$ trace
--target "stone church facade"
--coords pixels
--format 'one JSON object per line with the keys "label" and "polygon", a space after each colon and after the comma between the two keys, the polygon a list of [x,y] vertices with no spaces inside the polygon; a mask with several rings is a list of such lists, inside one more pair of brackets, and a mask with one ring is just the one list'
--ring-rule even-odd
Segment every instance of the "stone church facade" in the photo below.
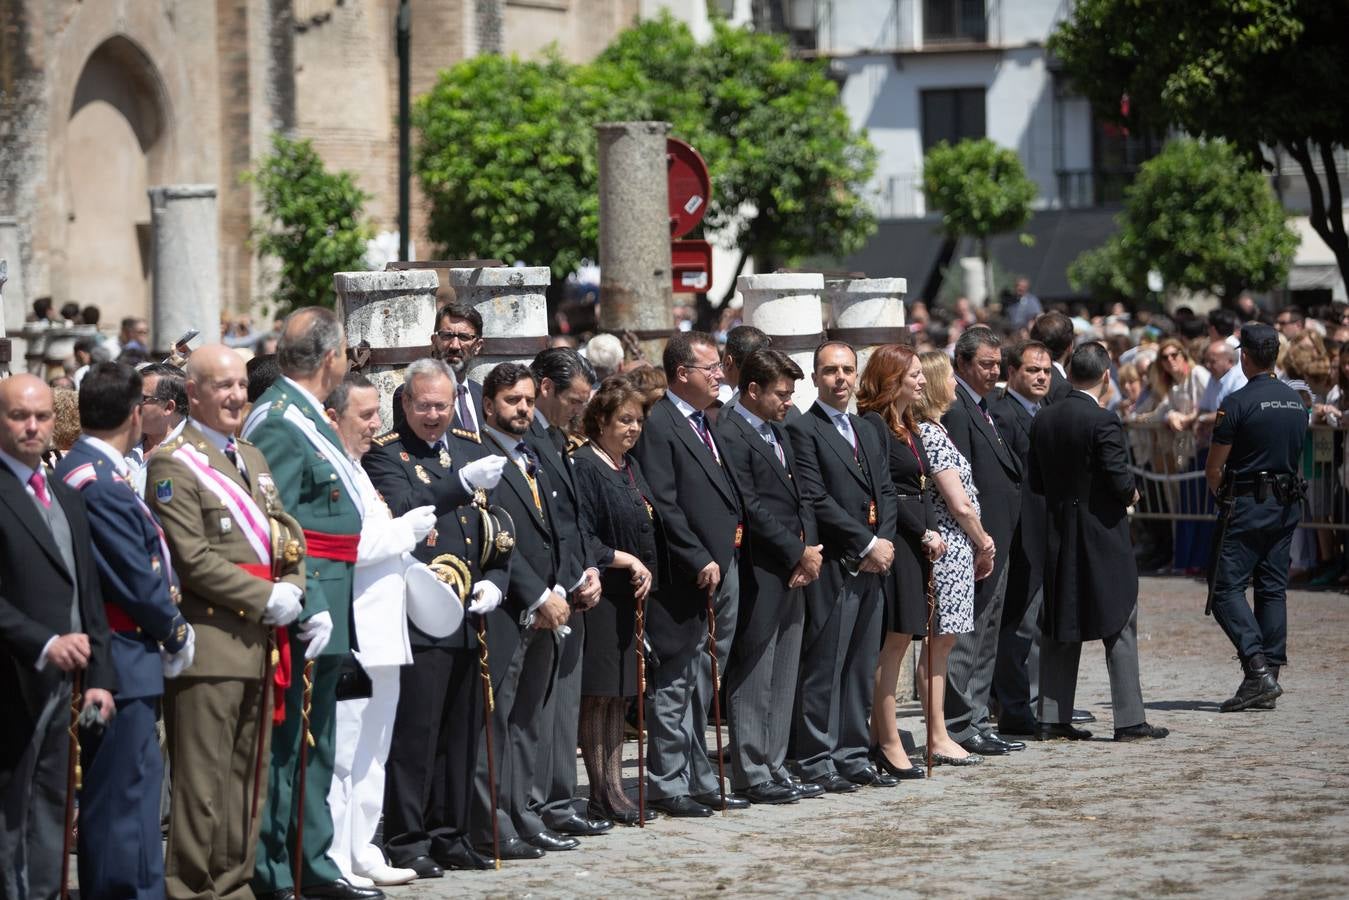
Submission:
{"label": "stone church facade", "polygon": [[[266,278],[247,241],[257,199],[241,177],[267,149],[276,131],[312,139],[330,168],[351,170],[370,195],[367,213],[379,230],[397,230],[397,61],[395,24],[400,0],[0,0],[0,217],[13,218],[8,248],[17,249],[23,276],[22,296],[5,291],[6,323],[12,333],[35,297],[100,305],[106,327],[125,315],[148,316],[154,268],[148,188],[166,184],[211,184],[217,188],[221,309],[228,313],[245,311],[265,300]],[[597,54],[616,33],[635,22],[642,0],[410,0],[413,97],[429,90],[439,70],[482,51],[534,55],[553,42],[565,57],[579,61]],[[412,239],[429,250],[414,180]]]}

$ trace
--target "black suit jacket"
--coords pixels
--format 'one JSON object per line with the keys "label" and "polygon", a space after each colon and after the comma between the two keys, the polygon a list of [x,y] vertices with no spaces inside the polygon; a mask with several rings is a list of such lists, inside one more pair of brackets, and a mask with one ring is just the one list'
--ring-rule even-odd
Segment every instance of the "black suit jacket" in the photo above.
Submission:
{"label": "black suit jacket", "polygon": [[1071,385],[1064,375],[1060,373],[1057,367],[1051,365],[1051,378],[1049,390],[1043,402],[1045,406],[1063,399],[1069,395],[1072,391]]}
{"label": "black suit jacket", "polygon": [[[881,435],[866,421],[852,414],[849,419],[859,443],[858,459],[854,459],[853,449],[837,430],[827,414],[818,403],[787,425],[797,462],[797,472],[804,497],[813,507],[826,558],[820,577],[807,593],[808,630],[823,624],[843,584],[844,566],[854,569],[873,537],[895,540],[898,512],[894,486],[889,476],[888,455]],[[876,523],[869,523],[874,503]]]}
{"label": "black suit jacket", "polygon": [[[550,499],[558,527],[578,536],[583,533],[579,516],[579,503],[571,458],[564,446],[561,450],[554,443],[537,415],[524,439],[533,450],[551,485]],[[578,537],[567,542],[566,547],[570,557],[562,561],[563,569],[581,572],[597,563],[588,557],[586,542]],[[563,587],[572,587],[570,582]]]}
{"label": "black suit jacket", "polygon": [[[1042,584],[1046,515],[1043,497],[1030,491],[1023,491],[1021,497],[1021,509],[1010,550],[1008,580],[1006,597],[1009,605],[1016,603],[1022,610]],[[1034,419],[1019,400],[1004,390],[1001,397],[992,406],[990,412],[1004,441],[1012,450],[1020,462],[1023,470],[1029,476],[1030,430]]]}
{"label": "black suit jacket", "polygon": [[1045,631],[1062,642],[1098,640],[1119,633],[1128,622],[1137,600],[1138,578],[1126,510],[1134,495],[1135,481],[1128,469],[1122,425],[1115,414],[1103,409],[1088,395],[1075,391],[1064,400],[1038,413],[1031,430],[1030,490],[1044,497],[1048,514],[1048,528],[1044,567]]}
{"label": "black suit jacket", "polygon": [[40,673],[34,666],[49,639],[70,632],[72,578],[77,586],[83,630],[89,638],[91,652],[83,686],[116,691],[119,687],[109,651],[109,631],[103,606],[87,516],[81,497],[55,478],[47,478],[49,496],[62,507],[71,530],[76,572],[69,573],[49,528],[25,488],[4,462],[0,462],[0,648],[0,714],[5,724],[0,730],[0,769],[11,769],[29,741],[47,698],[59,687],[63,674],[50,660]]}
{"label": "black suit jacket", "polygon": [[1020,505],[1021,462],[1002,438],[995,426],[986,419],[969,392],[958,381],[955,385],[955,399],[942,421],[953,443],[971,465],[973,480],[979,495],[981,522],[996,544],[995,565],[991,575],[976,585],[976,606],[991,595],[1007,562],[1019,517]]}
{"label": "black suit jacket", "polygon": [[803,501],[794,450],[780,425],[770,425],[787,461],[784,467],[774,451],[737,411],[724,409],[717,423],[721,448],[741,490],[752,564],[743,568],[737,641],[754,643],[777,627],[779,614],[789,592],[788,584],[791,573],[807,547],[819,543],[813,505]]}

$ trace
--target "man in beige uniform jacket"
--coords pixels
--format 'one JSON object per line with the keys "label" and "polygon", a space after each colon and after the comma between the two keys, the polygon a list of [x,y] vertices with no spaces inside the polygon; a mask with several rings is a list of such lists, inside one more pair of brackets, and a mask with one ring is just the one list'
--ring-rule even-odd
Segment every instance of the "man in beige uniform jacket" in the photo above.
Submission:
{"label": "man in beige uniform jacket", "polygon": [[265,459],[252,445],[233,437],[247,400],[244,362],[231,350],[218,344],[195,351],[188,366],[189,422],[178,436],[155,450],[147,467],[146,498],[162,525],[182,587],[181,612],[197,632],[195,665],[165,689],[165,717],[173,787],[166,865],[167,895],[172,898],[250,898],[260,813],[265,803],[275,668],[269,655],[271,631],[292,622],[300,614],[304,574],[302,529],[282,508]]}

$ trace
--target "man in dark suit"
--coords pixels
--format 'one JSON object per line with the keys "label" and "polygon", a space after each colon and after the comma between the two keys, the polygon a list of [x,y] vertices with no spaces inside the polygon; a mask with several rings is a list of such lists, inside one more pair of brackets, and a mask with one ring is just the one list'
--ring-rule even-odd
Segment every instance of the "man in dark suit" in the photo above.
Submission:
{"label": "man in dark suit", "polygon": [[1049,388],[1043,405],[1058,402],[1072,391],[1066,376],[1065,366],[1073,351],[1074,331],[1072,320],[1065,314],[1055,310],[1040,315],[1033,322],[1030,331],[1030,339],[1043,344],[1051,355],[1052,369]]}
{"label": "man in dark suit", "polygon": [[949,656],[946,701],[947,728],[952,738],[966,750],[987,757],[1025,748],[1023,742],[1003,740],[990,724],[989,704],[1008,573],[1007,564],[1020,510],[1021,463],[1002,439],[989,413],[989,405],[1001,368],[1001,341],[988,327],[977,326],[966,329],[957,341],[953,358],[957,382],[955,397],[942,422],[954,444],[971,465],[974,484],[978,491],[982,525],[996,543],[993,573],[976,584],[974,632],[958,636]]}
{"label": "man in dark suit", "polygon": [[898,505],[881,434],[847,409],[856,387],[856,352],[844,342],[828,341],[815,350],[813,378],[820,398],[809,410],[788,425],[803,497],[813,506],[825,553],[820,577],[807,596],[794,747],[801,778],[831,792],[850,792],[861,786],[895,786],[899,781],[871,765],[869,717],[880,645],[883,605],[881,577],[893,562]]}
{"label": "man in dark suit", "polygon": [[[452,427],[477,434],[481,430],[483,397],[481,385],[468,379],[468,365],[481,349],[483,325],[481,314],[474,308],[458,303],[448,303],[438,311],[435,329],[431,335],[432,358],[443,361],[449,366],[455,378],[455,388]],[[404,385],[399,385],[395,390],[393,401],[393,431],[404,431],[403,407],[401,402]]]}
{"label": "man in dark suit", "polygon": [[[596,604],[600,594],[599,568],[585,556],[584,542],[578,539],[567,542],[577,557],[563,567],[583,571],[583,579],[574,592],[575,604],[567,623],[571,633],[558,639],[558,667],[556,683],[544,708],[536,780],[530,787],[529,816],[549,830],[569,836],[591,836],[613,828],[607,819],[587,819],[577,814],[575,802],[577,776],[576,751],[581,699],[583,650],[586,617],[580,613]],[[577,421],[590,397],[593,383],[593,369],[573,348],[551,348],[538,354],[530,365],[539,382],[533,418],[525,439],[552,486],[550,498],[557,526],[579,536],[581,532],[578,501],[567,444],[568,434],[577,431]]]}
{"label": "man in dark suit", "polygon": [[1031,432],[1029,488],[1044,497],[1049,515],[1044,578],[1044,630],[1040,659],[1039,739],[1088,739],[1091,733],[1070,724],[1082,642],[1101,640],[1105,645],[1116,741],[1165,738],[1169,730],[1147,724],[1139,680],[1136,634],[1138,578],[1129,531],[1127,507],[1139,498],[1128,466],[1122,426],[1117,416],[1098,405],[1109,388],[1110,355],[1101,344],[1093,342],[1081,345],[1072,355],[1068,375],[1075,391],[1035,417]]}
{"label": "man in dark suit", "polygon": [[160,817],[163,762],[155,726],[165,677],[175,677],[191,664],[195,648],[195,633],[177,609],[178,590],[160,525],[131,484],[134,469],[125,456],[141,437],[142,378],[136,370],[123,363],[98,363],[90,368],[81,383],[79,400],[82,435],[57,466],[56,474],[85,500],[110,636],[111,658],[120,684],[114,695],[118,713],[101,738],[85,741],[83,790],[80,797],[79,866],[81,891],[90,896],[151,896],[163,891],[164,877]]}
{"label": "man in dark suit", "polygon": [[[545,852],[575,849],[580,842],[547,829],[537,808],[529,809],[531,788],[537,782],[541,752],[550,746],[542,731],[555,725],[549,707],[558,665],[559,641],[566,638],[577,589],[586,582],[580,536],[570,524],[559,519],[553,484],[525,439],[534,415],[537,381],[530,367],[505,362],[493,368],[484,381],[484,448],[507,459],[495,502],[514,521],[516,543],[512,554],[507,592],[502,606],[488,617],[489,657],[496,698],[492,721],[495,738],[496,833],[502,859],[537,859]],[[472,826],[474,842],[481,852],[493,847],[492,796],[489,789],[486,753],[476,769]]]}
{"label": "man in dark suit", "polygon": [[[653,406],[634,452],[645,475],[666,533],[671,564],[648,612],[647,632],[654,664],[648,672],[652,714],[646,718],[649,749],[647,760],[648,804],[675,817],[707,817],[721,804],[722,785],[714,762],[707,757],[705,742],[707,711],[712,702],[711,658],[708,652],[707,598],[711,595],[719,665],[724,665],[736,626],[740,584],[739,572],[745,522],[737,485],[705,412],[716,401],[722,367],[714,338],[705,333],[692,331],[673,334],[664,350],[663,365],[669,388]],[[748,801],[727,795],[727,808],[746,808]]]}
{"label": "man in dark suit", "polygon": [[507,587],[505,565],[482,571],[478,549],[483,545],[478,512],[468,505],[473,489],[494,490],[500,479],[504,461],[483,450],[474,432],[451,429],[456,389],[455,374],[440,359],[417,360],[406,369],[399,403],[404,428],[376,437],[372,448],[362,459],[363,467],[395,518],[421,506],[432,505],[437,516],[436,528],[415,548],[414,557],[425,563],[446,552],[462,558],[472,569],[475,587],[470,598],[462,598],[470,613],[459,630],[445,637],[433,637],[408,623],[414,664],[400,668],[400,694],[386,770],[383,836],[392,865],[417,871],[420,878],[442,877],[444,869],[484,869],[493,863],[476,852],[469,841],[471,798],[483,717],[477,617],[493,610]]}
{"label": "man in dark suit", "polygon": [[91,544],[89,524],[81,497],[42,469],[41,457],[50,445],[55,420],[51,390],[37,377],[21,373],[0,382],[0,570],[0,648],[0,688],[5,726],[0,731],[0,889],[6,897],[56,897],[60,892],[69,741],[72,678],[83,675],[82,709],[97,705],[104,723],[112,718],[117,680],[109,649],[109,636]]}
{"label": "man in dark suit", "polygon": [[[1043,497],[1024,492],[1020,516],[1010,552],[1007,588],[998,641],[993,690],[999,705],[998,730],[1000,734],[1035,735],[1035,724],[1032,712],[1038,692],[1038,664],[1042,599],[1041,590],[1045,520]],[[1031,425],[1048,391],[1052,369],[1049,349],[1037,341],[1028,341],[1013,347],[1007,355],[1008,381],[1001,397],[992,405],[990,413],[1005,444],[1013,451],[1025,472],[1029,452]]]}
{"label": "man in dark suit", "polygon": [[824,794],[819,785],[794,785],[785,766],[791,720],[781,712],[792,707],[795,696],[804,614],[804,588],[819,576],[822,559],[812,504],[803,501],[794,452],[781,426],[802,370],[790,357],[779,351],[761,348],[741,362],[738,403],[724,411],[717,425],[725,455],[740,487],[750,542],[747,557],[753,561],[741,574],[739,622],[726,669],[733,789],[753,803],[775,804],[795,802],[803,796]]}

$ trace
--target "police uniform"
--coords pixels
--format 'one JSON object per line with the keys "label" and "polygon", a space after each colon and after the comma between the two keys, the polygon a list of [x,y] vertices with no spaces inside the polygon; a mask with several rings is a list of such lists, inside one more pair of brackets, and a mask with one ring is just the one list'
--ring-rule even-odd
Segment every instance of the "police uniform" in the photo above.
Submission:
{"label": "police uniform", "polygon": [[90,897],[161,897],[165,891],[160,816],[163,763],[155,726],[164,685],[160,647],[172,655],[185,647],[191,630],[176,606],[178,590],[170,562],[169,551],[158,522],[130,483],[132,469],[114,447],[100,440],[82,435],[58,465],[55,474],[84,497],[89,519],[93,550],[109,625],[111,658],[120,685],[114,695],[117,713],[100,738],[84,738],[84,780],[80,798],[79,871],[81,892]]}
{"label": "police uniform", "polygon": [[[480,865],[467,840],[478,737],[482,727],[482,695],[477,616],[468,615],[456,633],[435,639],[408,623],[414,663],[401,669],[399,702],[386,769],[383,835],[391,865],[427,872],[433,865],[465,869]],[[429,563],[442,554],[452,554],[467,564],[474,582],[487,578],[504,594],[508,586],[506,563],[493,561],[485,571],[481,564],[484,535],[479,511],[468,504],[471,495],[460,479],[460,469],[467,463],[488,455],[473,432],[453,429],[432,446],[409,431],[380,434],[361,463],[395,518],[419,506],[434,505],[437,516],[436,528],[414,549],[414,558]]]}
{"label": "police uniform", "polygon": [[337,683],[343,661],[354,646],[352,627],[353,577],[363,513],[351,461],[317,398],[283,375],[259,399],[255,407],[265,407],[245,433],[267,459],[283,506],[302,526],[307,550],[302,623],[326,610],[333,624],[329,643],[314,661],[308,733],[312,738],[306,758],[303,827],[301,885],[293,885],[299,768],[302,722],[306,642],[299,640],[299,624],[290,629],[290,652],[296,669],[285,697],[287,714],[273,734],[268,801],[261,830],[253,883],[256,894],[331,885],[344,877],[327,854],[333,838],[333,824],[327,801],[333,775]]}
{"label": "police uniform", "polygon": [[[267,784],[266,765],[272,728],[272,677],[278,673],[268,656],[271,628],[261,621],[276,578],[303,588],[305,580],[300,527],[281,507],[265,457],[246,441],[236,440],[236,454],[247,476],[223,454],[224,435],[210,441],[200,428],[190,423],[176,438],[160,446],[148,461],[146,501],[161,523],[181,587],[181,612],[194,629],[196,650],[192,667],[165,686],[165,720],[173,788],[165,868],[167,893],[170,898],[251,898],[249,885]],[[291,553],[275,557],[276,541],[256,533],[257,518],[262,529],[286,534],[296,542]]]}
{"label": "police uniform", "polygon": [[[1307,411],[1298,394],[1269,371],[1253,377],[1246,386],[1230,394],[1219,407],[1212,442],[1216,446],[1229,445],[1220,497],[1230,497],[1231,508],[1214,563],[1212,592],[1214,617],[1237,649],[1246,677],[1237,696],[1222,704],[1225,712],[1256,706],[1270,707],[1281,691],[1277,684],[1278,669],[1286,664],[1286,594],[1292,537],[1301,515],[1301,481],[1297,471],[1308,423]],[[1247,325],[1242,330],[1243,348],[1253,341],[1278,343],[1271,327]],[[1246,604],[1245,587],[1254,581],[1254,610]]]}

